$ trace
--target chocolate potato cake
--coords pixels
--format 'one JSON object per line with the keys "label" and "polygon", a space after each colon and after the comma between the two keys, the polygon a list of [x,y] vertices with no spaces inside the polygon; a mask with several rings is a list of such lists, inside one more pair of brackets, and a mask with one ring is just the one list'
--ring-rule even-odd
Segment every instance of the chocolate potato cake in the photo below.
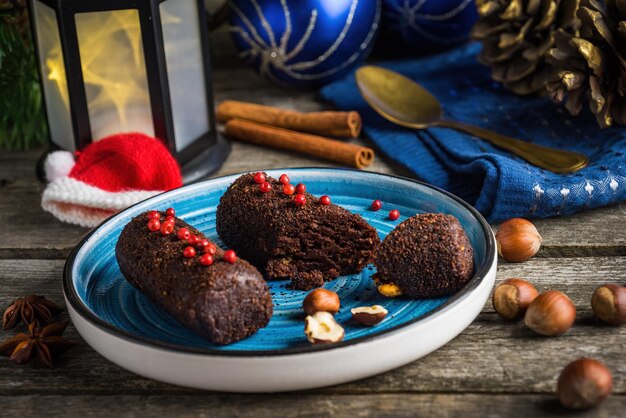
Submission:
{"label": "chocolate potato cake", "polygon": [[393,296],[404,295],[415,298],[432,298],[452,294],[461,289],[472,278],[473,268],[473,249],[466,234],[459,222],[454,216],[442,214],[421,214],[412,217],[399,224],[383,241],[379,247],[374,262],[378,272],[373,276],[382,295]]}
{"label": "chocolate potato cake", "polygon": [[167,222],[163,213],[151,211],[137,216],[124,227],[116,246],[116,256],[121,272],[128,281],[157,305],[161,307],[182,324],[216,344],[229,344],[250,336],[269,322],[273,309],[271,296],[266,283],[259,272],[247,262],[236,258],[235,252],[222,250],[206,239],[204,235],[180,219],[172,217]]}
{"label": "chocolate potato cake", "polygon": [[331,203],[329,196],[323,196],[319,199],[305,191],[305,185],[292,186],[285,174],[279,181],[262,173],[242,175],[232,184],[221,198],[217,211],[217,232],[224,243],[237,251],[239,255],[247,260],[264,272],[267,279],[291,279],[292,289],[309,290],[341,275],[358,273],[369,263],[379,242],[377,231],[361,217]]}

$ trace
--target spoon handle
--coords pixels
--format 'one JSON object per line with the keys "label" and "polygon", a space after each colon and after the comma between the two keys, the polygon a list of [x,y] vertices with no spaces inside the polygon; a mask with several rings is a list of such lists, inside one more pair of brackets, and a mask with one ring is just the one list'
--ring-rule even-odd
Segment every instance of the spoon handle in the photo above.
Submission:
{"label": "spoon handle", "polygon": [[456,121],[444,120],[440,120],[431,125],[432,126],[451,128],[460,131],[468,133],[485,140],[522,158],[536,166],[549,170],[556,173],[569,173],[574,172],[583,168],[588,165],[588,158],[584,155],[579,153],[552,148],[534,144],[516,139],[479,127]]}

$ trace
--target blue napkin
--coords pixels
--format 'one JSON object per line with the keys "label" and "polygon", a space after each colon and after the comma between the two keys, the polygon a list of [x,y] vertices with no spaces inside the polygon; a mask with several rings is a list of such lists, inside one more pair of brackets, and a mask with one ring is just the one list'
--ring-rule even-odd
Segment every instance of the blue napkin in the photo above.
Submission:
{"label": "blue napkin", "polygon": [[441,55],[424,58],[383,63],[382,65],[416,80],[435,95],[441,101],[445,117],[473,124],[521,139],[548,146],[578,151],[589,156],[590,166],[573,174],[560,175],[535,167],[525,161],[472,136],[450,129],[436,128],[420,131],[409,130],[392,124],[373,112],[361,98],[352,74],[323,88],[320,94],[339,108],[359,111],[363,117],[365,134],[387,155],[412,171],[418,178],[456,194],[472,204],[491,221],[498,221],[513,217],[541,218],[572,213],[621,201],[626,198],[626,129],[622,127],[600,130],[587,108],[579,117],[572,117],[561,106],[541,97],[522,97],[512,94],[490,79],[490,71],[476,61],[479,45],[474,43]]}

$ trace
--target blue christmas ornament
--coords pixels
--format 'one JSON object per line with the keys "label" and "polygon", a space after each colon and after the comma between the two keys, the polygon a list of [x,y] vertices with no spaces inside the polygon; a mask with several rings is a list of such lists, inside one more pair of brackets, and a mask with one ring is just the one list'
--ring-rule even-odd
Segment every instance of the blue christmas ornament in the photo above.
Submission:
{"label": "blue christmas ornament", "polygon": [[376,37],[382,8],[380,0],[231,0],[230,5],[232,11],[230,22],[236,43],[240,49],[241,55],[252,63],[263,76],[281,85],[304,88],[318,87],[343,76],[362,61],[369,53]]}
{"label": "blue christmas ornament", "polygon": [[400,40],[413,51],[426,52],[433,52],[447,49],[464,42],[468,39],[470,30],[478,18],[475,0],[383,0],[383,27],[395,38]]}

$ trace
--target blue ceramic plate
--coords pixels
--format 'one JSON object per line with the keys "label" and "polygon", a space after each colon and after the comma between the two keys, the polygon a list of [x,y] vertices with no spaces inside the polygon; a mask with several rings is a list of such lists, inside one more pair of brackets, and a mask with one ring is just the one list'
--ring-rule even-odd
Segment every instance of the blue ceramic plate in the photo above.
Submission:
{"label": "blue ceramic plate", "polygon": [[[203,232],[216,243],[222,245],[215,229],[215,213],[221,196],[238,175],[209,180],[162,194],[138,204],[112,217],[90,233],[75,249],[67,262],[64,280],[64,290],[72,318],[83,336],[94,348],[117,363],[128,366],[102,348],[113,341],[122,340],[131,345],[129,352],[146,348],[157,351],[209,358],[253,358],[273,356],[284,357],[337,350],[384,337],[437,316],[483,287],[491,289],[495,272],[495,246],[492,232],[488,225],[476,211],[456,197],[414,181],[385,175],[349,170],[305,168],[299,169],[271,170],[267,173],[275,177],[287,172],[293,183],[304,183],[313,195],[329,195],[334,203],[362,216],[377,229],[381,240],[397,225],[405,219],[418,213],[437,212],[452,214],[460,220],[475,250],[476,275],[463,290],[450,297],[419,300],[404,298],[389,299],[379,295],[371,279],[375,269],[370,265],[359,274],[340,277],[324,287],[339,293],[342,308],[335,318],[346,328],[344,342],[327,345],[310,345],[303,334],[302,302],[307,292],[290,290],[287,281],[269,281],[274,303],[274,314],[268,326],[245,340],[226,346],[217,346],[188,330],[151,302],[128,283],[121,274],[115,258],[115,245],[122,229],[131,218],[146,210],[174,207],[180,217]],[[350,307],[381,304],[390,312],[385,321],[374,327],[361,327],[351,321]],[[227,390],[233,389],[172,379],[140,369],[127,367],[142,374],[181,384]],[[483,306],[486,298],[483,291],[470,314],[472,321]],[[383,201],[383,209],[377,212],[370,211],[370,205],[375,198]],[[390,209],[398,209],[402,215],[398,221],[390,221],[387,216]],[[233,390],[249,390],[244,385]]]}

